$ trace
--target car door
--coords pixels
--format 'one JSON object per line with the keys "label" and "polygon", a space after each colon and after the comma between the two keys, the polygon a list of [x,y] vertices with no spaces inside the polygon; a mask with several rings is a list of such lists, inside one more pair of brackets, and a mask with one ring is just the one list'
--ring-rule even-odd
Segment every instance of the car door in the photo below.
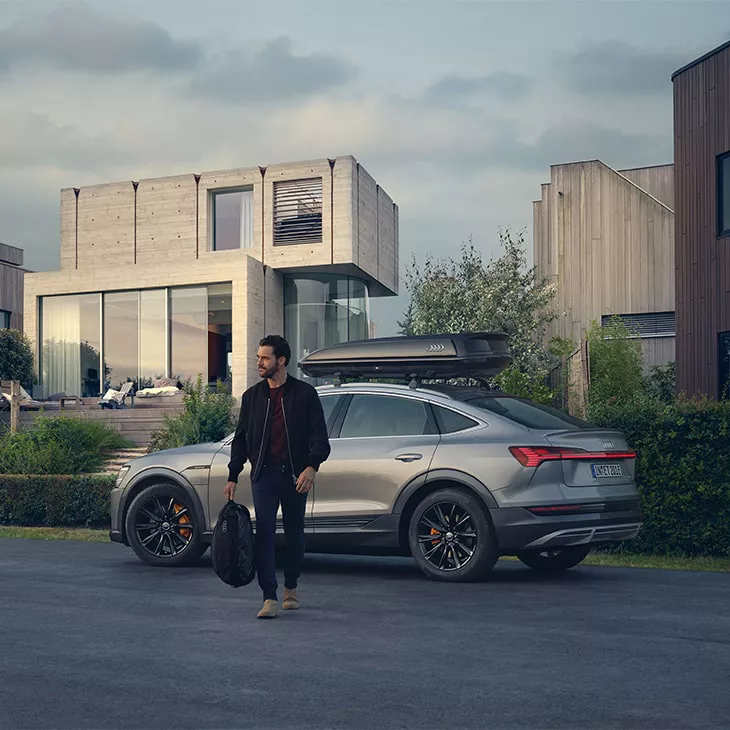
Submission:
{"label": "car door", "polygon": [[357,393],[350,396],[338,415],[330,441],[332,451],[329,458],[322,466],[316,480],[314,506],[315,530],[336,526],[340,529],[355,528],[377,516],[390,513],[396,498],[403,486],[419,475],[427,472],[440,438],[428,402],[414,396],[371,393]]}
{"label": "car door", "polygon": [[[210,468],[208,497],[211,529],[216,525],[218,515],[225,502],[224,489],[228,479],[228,464],[230,460],[230,446],[234,436],[230,436],[214,457]],[[253,502],[250,479],[250,464],[247,463],[239,478],[235,501],[246,506],[255,521],[255,513]],[[332,427],[341,395],[336,393],[320,397],[328,427]],[[310,496],[305,524],[305,531],[310,531],[312,526],[313,495]],[[281,530],[281,510],[279,510],[277,519]]]}

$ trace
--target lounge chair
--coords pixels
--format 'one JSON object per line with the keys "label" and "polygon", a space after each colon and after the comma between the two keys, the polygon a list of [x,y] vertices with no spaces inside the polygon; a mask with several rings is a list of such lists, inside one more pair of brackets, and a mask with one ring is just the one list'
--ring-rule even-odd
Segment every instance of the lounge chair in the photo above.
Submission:
{"label": "lounge chair", "polygon": [[126,398],[132,390],[134,384],[130,381],[128,381],[123,384],[120,390],[108,389],[102,398],[98,403],[102,409],[107,408],[111,409],[126,408]]}
{"label": "lounge chair", "polygon": [[[43,407],[43,403],[32,398],[28,392],[20,385],[20,408],[26,410],[37,410]],[[10,381],[2,381],[0,392],[2,397],[0,397],[0,406],[4,409],[9,409],[11,405],[11,385]]]}

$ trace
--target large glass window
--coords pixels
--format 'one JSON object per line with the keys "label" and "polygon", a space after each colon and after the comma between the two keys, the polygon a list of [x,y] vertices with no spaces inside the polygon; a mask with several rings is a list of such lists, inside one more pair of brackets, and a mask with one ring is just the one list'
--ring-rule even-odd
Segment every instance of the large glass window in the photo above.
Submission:
{"label": "large glass window", "polygon": [[354,395],[348,408],[340,433],[340,438],[386,437],[420,435],[434,433],[425,402],[414,399],[375,395]]}
{"label": "large glass window", "polygon": [[207,286],[170,289],[170,332],[171,376],[184,382],[188,377],[193,381],[202,373],[204,383],[207,382],[208,365],[207,360],[208,338],[208,303]]}
{"label": "large glass window", "polygon": [[723,236],[730,235],[730,151],[718,158],[718,235]]}
{"label": "large glass window", "polygon": [[231,377],[232,335],[232,288],[230,283],[208,286],[208,379],[212,384],[218,380],[226,382],[230,381]]}
{"label": "large glass window", "polygon": [[43,298],[41,332],[42,339],[41,370],[46,393],[50,396],[56,394],[76,395],[83,397],[97,397],[101,391],[100,365],[101,343],[101,303],[99,294],[74,295],[47,297]]}
{"label": "large glass window", "polygon": [[140,293],[135,291],[104,294],[104,353],[106,385],[119,390],[124,382],[131,381],[136,382],[138,378],[139,342],[139,307]]}
{"label": "large glass window", "polygon": [[153,386],[154,381],[167,376],[167,345],[168,341],[167,328],[167,292],[164,288],[154,290],[144,290],[140,292],[140,320],[141,324],[139,342],[139,373],[140,377],[138,385],[140,389]]}
{"label": "large glass window", "polygon": [[0,329],[6,329],[10,328],[10,312],[5,310],[0,310]]}
{"label": "large glass window", "polygon": [[353,340],[367,339],[369,323],[368,293],[366,284],[360,280],[332,275],[314,275],[306,277],[286,276],[284,284],[285,312],[285,335],[292,348],[291,372],[296,375],[298,371],[297,364],[301,358],[315,350]]}
{"label": "large glass window", "polygon": [[254,226],[253,187],[233,190],[211,192],[212,243],[211,248],[217,251],[253,247]]}

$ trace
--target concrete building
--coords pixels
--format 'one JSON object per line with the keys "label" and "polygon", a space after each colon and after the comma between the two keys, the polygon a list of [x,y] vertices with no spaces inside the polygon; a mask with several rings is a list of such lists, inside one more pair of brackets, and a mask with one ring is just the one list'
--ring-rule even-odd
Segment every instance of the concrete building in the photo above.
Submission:
{"label": "concrete building", "polygon": [[141,388],[162,377],[230,380],[236,396],[257,379],[254,356],[258,340],[267,333],[283,333],[293,346],[292,372],[297,372],[296,362],[309,351],[343,341],[368,338],[368,297],[393,295],[398,293],[398,208],[373,178],[350,156],[331,159],[115,183],[61,190],[61,270],[25,276],[25,329],[36,350],[40,382],[47,393],[62,392],[88,397],[132,379]]}
{"label": "concrete building", "polygon": [[715,398],[730,398],[730,41],[693,61],[673,74],[675,163],[676,167],[676,240],[677,390],[692,395],[699,393]]}
{"label": "concrete building", "polygon": [[542,185],[542,198],[534,203],[534,261],[538,274],[549,278],[556,286],[555,306],[559,315],[549,334],[569,338],[579,345],[592,320],[604,323],[613,315],[617,315],[639,332],[646,367],[665,364],[675,358],[674,170],[672,165],[616,170],[597,160],[551,166],[550,182]]}
{"label": "concrete building", "polygon": [[0,243],[0,329],[4,328],[23,329],[23,289],[24,283],[23,250],[15,247]]}

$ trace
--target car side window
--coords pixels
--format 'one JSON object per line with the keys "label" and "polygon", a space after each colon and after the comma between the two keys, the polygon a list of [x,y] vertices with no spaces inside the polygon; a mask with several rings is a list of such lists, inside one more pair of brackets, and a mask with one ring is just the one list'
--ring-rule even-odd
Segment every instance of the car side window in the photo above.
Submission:
{"label": "car side window", "polygon": [[433,427],[426,403],[417,399],[380,395],[355,394],[352,398],[343,422],[340,434],[340,438],[355,438],[423,435],[433,433]]}
{"label": "car side window", "polygon": [[469,417],[447,408],[432,404],[434,412],[439,429],[442,434],[449,434],[454,433],[468,429],[478,425],[478,422]]}
{"label": "car side window", "polygon": [[325,421],[330,430],[332,425],[331,420],[335,410],[342,396],[338,394],[339,395],[320,396],[320,401],[323,409]]}

